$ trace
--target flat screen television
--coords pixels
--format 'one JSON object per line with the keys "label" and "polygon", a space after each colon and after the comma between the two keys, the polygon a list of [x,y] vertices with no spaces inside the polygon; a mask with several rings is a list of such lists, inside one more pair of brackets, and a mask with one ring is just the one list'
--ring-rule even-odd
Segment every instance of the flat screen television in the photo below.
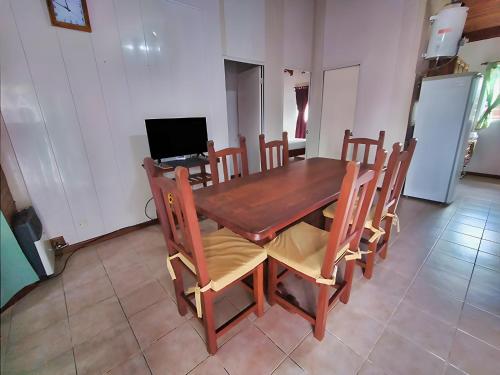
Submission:
{"label": "flat screen television", "polygon": [[208,138],[207,136],[206,117],[194,117],[192,118],[149,119],[145,120],[147,134],[151,157],[158,160],[172,157],[199,154],[207,151],[207,144]]}

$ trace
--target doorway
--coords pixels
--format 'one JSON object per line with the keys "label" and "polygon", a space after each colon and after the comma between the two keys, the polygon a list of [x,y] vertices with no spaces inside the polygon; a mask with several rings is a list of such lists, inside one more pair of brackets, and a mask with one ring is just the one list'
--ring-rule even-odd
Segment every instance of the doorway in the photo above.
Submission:
{"label": "doorway", "polygon": [[323,100],[319,148],[319,156],[340,159],[341,155],[342,142],[337,141],[343,139],[345,129],[352,129],[353,131],[356,107],[358,82],[360,66],[357,65],[348,67],[324,71]]}
{"label": "doorway", "polygon": [[283,131],[288,132],[289,148],[289,155],[296,157],[305,155],[306,147],[306,139],[307,133],[309,89],[310,79],[310,73],[306,71],[289,69],[284,69],[283,92]]}
{"label": "doorway", "polygon": [[228,129],[229,147],[239,147],[239,135],[245,136],[247,149],[249,169],[250,173],[260,172],[259,136],[262,132],[263,112],[263,66],[231,60],[224,60],[225,74]]}

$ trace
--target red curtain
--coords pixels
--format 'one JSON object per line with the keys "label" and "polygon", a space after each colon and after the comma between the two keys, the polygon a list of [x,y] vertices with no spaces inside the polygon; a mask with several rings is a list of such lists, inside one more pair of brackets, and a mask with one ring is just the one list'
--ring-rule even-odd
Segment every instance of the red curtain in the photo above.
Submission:
{"label": "red curtain", "polygon": [[306,133],[307,123],[305,117],[305,111],[307,106],[308,100],[308,86],[295,87],[296,100],[298,112],[296,123],[295,138],[306,138]]}

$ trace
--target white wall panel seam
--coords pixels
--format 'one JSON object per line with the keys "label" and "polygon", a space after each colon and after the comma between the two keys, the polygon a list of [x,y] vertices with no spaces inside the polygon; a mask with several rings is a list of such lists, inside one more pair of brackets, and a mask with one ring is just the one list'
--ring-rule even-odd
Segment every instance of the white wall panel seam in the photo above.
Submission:
{"label": "white wall panel seam", "polygon": [[59,181],[64,194],[68,211],[72,219],[75,234],[78,233],[75,218],[71,209],[67,192],[64,185],[60,171],[60,167],[54,152],[53,142],[50,136],[47,128],[45,116],[40,104],[39,95],[36,85],[34,83],[33,75],[31,69],[29,60],[27,56],[24,44],[21,36],[19,32],[19,27],[16,19],[14,10],[10,1],[9,2],[9,7],[10,7],[16,29],[20,43],[25,59],[26,63],[37,102],[37,104],[40,110],[40,114],[50,147],[50,152],[53,156],[53,159],[57,169],[58,173]]}
{"label": "white wall panel seam", "polygon": [[78,115],[78,111],[76,105],[73,89],[69,78],[69,74],[63,52],[62,47],[60,40],[59,32],[56,29],[56,37],[59,48],[60,49],[61,57],[65,71],[69,89],[71,96],[71,100],[73,104],[76,119],[80,136],[82,140],[82,145],[85,152],[85,156],[90,172],[92,186],[96,195],[100,213],[101,230],[104,234],[104,224],[101,200],[97,191],[95,183],[95,178],[93,174],[93,169],[90,162],[88,155],[87,145],[85,143],[85,139],[82,132],[80,119]]}
{"label": "white wall panel seam", "polygon": [[118,188],[121,194],[121,198],[125,206],[126,203],[124,197],[125,197],[124,182],[123,172],[121,168],[119,168],[118,158],[116,153],[117,149],[116,140],[113,132],[111,127],[111,123],[108,106],[106,105],[106,101],[104,92],[102,79],[97,60],[93,38],[90,38],[90,43],[92,50],[97,73],[99,80],[99,86],[102,98],[103,98],[106,122],[112,145],[113,151],[113,164],[117,166],[119,178],[121,182],[117,188]]}

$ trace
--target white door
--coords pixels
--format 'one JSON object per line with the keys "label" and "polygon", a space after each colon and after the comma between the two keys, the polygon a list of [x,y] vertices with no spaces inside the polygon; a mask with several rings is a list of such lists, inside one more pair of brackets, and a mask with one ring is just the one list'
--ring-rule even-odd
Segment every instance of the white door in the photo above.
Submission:
{"label": "white door", "polygon": [[249,168],[250,173],[260,172],[259,136],[261,132],[262,126],[262,66],[257,66],[248,70],[239,73],[238,78],[238,122],[239,134],[246,138]]}
{"label": "white door", "polygon": [[353,129],[356,108],[357,92],[359,73],[359,65],[348,67],[325,71],[324,76],[323,99],[321,123],[319,151],[319,156],[340,159],[341,155],[343,135],[346,129]]}

